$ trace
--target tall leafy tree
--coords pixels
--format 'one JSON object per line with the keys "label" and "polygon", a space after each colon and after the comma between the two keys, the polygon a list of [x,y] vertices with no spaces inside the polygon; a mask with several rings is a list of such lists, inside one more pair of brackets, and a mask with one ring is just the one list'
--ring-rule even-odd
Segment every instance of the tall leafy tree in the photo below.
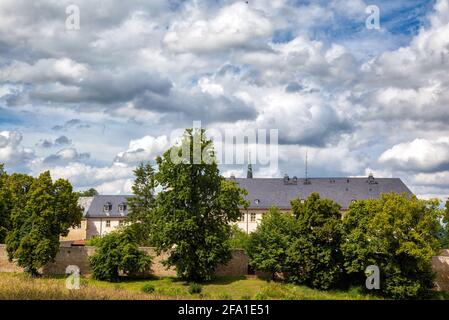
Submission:
{"label": "tall leafy tree", "polygon": [[251,234],[247,250],[249,258],[250,265],[258,270],[270,273],[272,278],[275,279],[276,274],[284,272],[289,248],[290,247],[295,235],[296,222],[294,217],[288,213],[281,213],[278,208],[273,207],[263,217],[261,223],[256,230]]}
{"label": "tall leafy tree", "polygon": [[6,237],[13,228],[16,223],[21,223],[23,220],[23,216],[20,216],[20,212],[24,207],[27,200],[29,190],[34,180],[34,178],[28,175],[15,173],[8,176],[4,172],[2,182],[2,186],[0,190],[1,203],[0,205],[2,212],[2,235],[3,239],[2,242],[6,242]]}
{"label": "tall leafy tree", "polygon": [[414,195],[410,199],[404,194],[400,195],[392,193],[382,195],[380,199],[372,200],[360,200],[351,204],[348,211],[343,220],[344,228],[344,240],[341,247],[345,258],[345,270],[357,280],[356,284],[360,285],[366,278],[364,272],[369,265],[377,265],[380,270],[380,293],[388,297],[403,299],[424,297],[428,295],[433,286],[433,276],[431,266],[431,257],[436,254],[439,244],[437,234],[442,213],[437,200],[418,200]]}
{"label": "tall leafy tree", "polygon": [[156,184],[154,169],[150,163],[141,163],[134,171],[135,179],[132,187],[133,193],[133,198],[128,199],[129,213],[126,220],[130,223],[128,228],[134,229],[137,241],[142,245],[151,245],[150,236],[152,227],[154,220],[152,215],[155,204],[154,195]]}
{"label": "tall leafy tree", "polygon": [[290,280],[299,283],[305,284],[311,287],[323,289],[328,289],[337,285],[341,278],[343,273],[342,262],[342,255],[340,250],[341,230],[341,219],[340,206],[331,200],[327,199],[321,199],[317,193],[312,193],[304,202],[299,199],[292,200],[292,210],[296,218],[296,235],[289,248],[287,253],[286,266]]}
{"label": "tall leafy tree", "polygon": [[72,192],[72,187],[67,180],[58,180],[53,183],[49,172],[45,172],[35,179],[22,175],[12,175],[11,187],[13,192],[12,227],[6,238],[7,249],[10,260],[16,260],[17,264],[33,275],[37,275],[39,268],[54,260],[59,248],[59,236],[68,234],[68,229],[79,224],[82,216],[82,210],[77,204],[77,195]]}
{"label": "tall leafy tree", "polygon": [[152,234],[152,238],[159,252],[164,251],[169,252],[169,258],[164,262],[168,266],[176,266],[177,273],[180,277],[195,281],[203,281],[211,278],[217,265],[228,261],[231,257],[229,240],[231,230],[230,223],[238,220],[240,216],[239,207],[247,205],[243,197],[246,191],[238,187],[234,181],[226,181],[219,173],[213,148],[213,142],[206,137],[204,130],[187,129],[180,144],[172,147],[156,160],[159,168],[156,174],[156,179],[162,188],[156,199],[156,206],[154,210],[154,226]]}
{"label": "tall leafy tree", "polygon": [[9,230],[10,226],[10,204],[9,193],[7,189],[7,182],[8,176],[4,169],[4,165],[0,163],[0,243],[4,243],[6,235]]}

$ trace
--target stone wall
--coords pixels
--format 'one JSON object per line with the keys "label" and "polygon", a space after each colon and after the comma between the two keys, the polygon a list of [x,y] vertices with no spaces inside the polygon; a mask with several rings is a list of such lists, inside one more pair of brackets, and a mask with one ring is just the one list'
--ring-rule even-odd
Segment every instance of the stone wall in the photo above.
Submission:
{"label": "stone wall", "polygon": [[436,289],[440,291],[449,291],[449,250],[447,249],[441,251],[439,255],[432,258],[432,268],[436,275],[435,281],[436,285]]}
{"label": "stone wall", "polygon": [[[87,275],[90,274],[90,269],[88,259],[95,251],[95,247],[84,246],[86,247],[61,247],[59,252],[56,257],[55,262],[47,265],[40,271],[46,274],[64,274],[68,265],[77,265],[80,269],[81,274]],[[248,258],[243,250],[234,250],[232,253],[232,259],[225,265],[220,265],[216,271],[216,275],[221,276],[243,276],[248,274]],[[432,258],[432,267],[436,275],[435,284],[437,290],[449,291],[449,250],[442,250],[440,254]],[[156,255],[154,248],[143,247],[141,249],[149,254],[152,258],[152,274],[159,277],[170,276],[176,276],[175,268],[167,269],[160,263],[167,258],[167,254]],[[0,272],[19,272],[24,271],[13,263],[8,261],[6,249],[4,245],[0,244]]]}
{"label": "stone wall", "polygon": [[[88,275],[90,272],[88,257],[95,253],[95,247],[86,246],[82,247],[73,247],[61,246],[54,262],[48,264],[40,270],[44,274],[65,274],[66,267],[70,265],[75,265],[79,267],[81,274]],[[217,268],[217,275],[224,276],[241,276],[247,274],[248,266],[248,259],[243,250],[234,250],[232,254],[232,258],[226,265],[222,265]],[[167,258],[168,253],[156,255],[154,248],[142,247],[141,249],[152,257],[152,274],[159,277],[170,276],[176,276],[176,271],[174,268],[166,269],[161,262]],[[23,271],[12,262],[9,263],[5,245],[0,244],[0,272],[19,272]]]}

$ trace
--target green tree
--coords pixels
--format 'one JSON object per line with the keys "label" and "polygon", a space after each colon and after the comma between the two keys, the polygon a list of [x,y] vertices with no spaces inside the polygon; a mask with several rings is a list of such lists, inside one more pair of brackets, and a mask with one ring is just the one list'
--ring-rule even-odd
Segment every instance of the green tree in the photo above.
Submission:
{"label": "green tree", "polygon": [[12,227],[6,238],[6,243],[9,259],[16,260],[17,264],[33,275],[38,275],[38,269],[47,263],[53,261],[59,249],[59,236],[68,234],[68,229],[79,224],[82,216],[82,210],[77,204],[77,195],[72,192],[72,187],[67,180],[57,180],[54,185],[49,172],[44,172],[37,179],[29,178],[23,175],[11,175],[11,189],[13,190]]}
{"label": "green tree", "polygon": [[7,189],[7,182],[8,176],[4,169],[4,165],[0,163],[0,243],[4,243],[7,234],[10,228],[10,202],[9,193]]}
{"label": "green tree", "polygon": [[129,213],[126,220],[130,223],[128,227],[134,229],[139,244],[149,246],[151,245],[150,237],[152,226],[154,221],[153,216],[153,211],[155,203],[154,192],[156,185],[154,169],[150,163],[141,163],[134,171],[135,179],[132,188],[134,196],[127,200],[129,208]]}
{"label": "green tree", "polygon": [[440,248],[448,249],[449,247],[449,200],[447,200],[445,204],[445,208],[443,211],[443,216],[440,222],[438,233],[438,238],[440,242]]}
{"label": "green tree", "polygon": [[82,191],[80,191],[76,192],[79,197],[91,197],[99,195],[98,191],[96,189],[92,188],[90,188],[90,189]]}
{"label": "green tree", "polygon": [[242,249],[247,250],[248,246],[249,246],[250,236],[244,231],[236,225],[232,225],[231,228],[231,235],[229,240],[231,248],[234,249]]}
{"label": "green tree", "polygon": [[228,261],[231,258],[229,240],[231,229],[229,223],[239,220],[240,214],[239,206],[248,205],[243,197],[245,190],[239,188],[235,182],[226,180],[220,176],[214,153],[212,141],[206,138],[203,130],[187,129],[183,137],[181,145],[172,147],[156,160],[159,168],[156,174],[156,179],[162,188],[156,199],[156,206],[154,210],[154,227],[151,235],[158,252],[165,251],[169,252],[169,258],[164,262],[168,266],[175,266],[179,277],[194,281],[203,281],[211,278],[217,265]]}
{"label": "green tree", "polygon": [[342,226],[340,207],[338,204],[328,199],[321,199],[318,193],[312,193],[304,202],[299,199],[292,200],[292,210],[296,218],[296,235],[289,248],[287,253],[286,268],[290,280],[299,283],[305,284],[313,288],[328,289],[336,286],[341,279],[343,273],[342,260],[342,255],[340,249],[340,245]]}
{"label": "green tree", "polygon": [[92,274],[95,279],[115,282],[119,280],[119,275],[122,273],[128,276],[132,276],[145,275],[151,269],[151,258],[144,252],[139,250],[135,235],[130,229],[126,229],[112,232],[100,238],[96,239],[95,244],[97,248],[95,253],[89,258]]}
{"label": "green tree", "polygon": [[252,267],[258,270],[270,273],[272,278],[275,279],[277,273],[281,273],[285,271],[286,260],[288,251],[295,234],[296,222],[294,217],[288,213],[281,213],[278,208],[273,207],[264,215],[260,224],[255,231],[251,233],[247,251],[249,258],[249,262]]}
{"label": "green tree", "polygon": [[14,173],[8,176],[3,172],[0,193],[1,227],[2,225],[1,231],[2,243],[6,242],[6,237],[13,227],[13,223],[21,223],[23,219],[19,214],[27,200],[28,192],[34,180],[33,177],[23,174]]}
{"label": "green tree", "polygon": [[364,284],[366,277],[364,273],[369,264],[379,266],[381,276],[380,285],[380,294],[390,297],[402,299],[426,297],[429,293],[433,286],[433,276],[431,266],[431,257],[436,254],[439,244],[437,234],[442,213],[438,208],[439,200],[419,200],[413,195],[409,200],[405,194],[400,195],[392,193],[382,195],[380,199],[372,200],[360,200],[351,204],[348,211],[343,220],[344,230],[344,240],[341,247],[345,258],[345,268],[348,274],[352,275],[356,285]]}

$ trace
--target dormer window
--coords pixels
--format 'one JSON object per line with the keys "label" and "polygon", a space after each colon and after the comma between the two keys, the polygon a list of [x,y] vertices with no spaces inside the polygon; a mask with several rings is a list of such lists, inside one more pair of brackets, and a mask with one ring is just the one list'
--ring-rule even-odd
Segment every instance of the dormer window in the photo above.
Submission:
{"label": "dormer window", "polygon": [[103,209],[104,212],[108,212],[112,211],[112,204],[110,202],[106,202],[108,203],[104,204]]}
{"label": "dormer window", "polygon": [[119,212],[123,213],[124,212],[127,210],[127,206],[126,203],[121,203],[121,205],[120,203],[118,207],[119,211]]}
{"label": "dormer window", "polygon": [[260,201],[259,199],[255,199],[254,202],[254,204],[259,205]]}

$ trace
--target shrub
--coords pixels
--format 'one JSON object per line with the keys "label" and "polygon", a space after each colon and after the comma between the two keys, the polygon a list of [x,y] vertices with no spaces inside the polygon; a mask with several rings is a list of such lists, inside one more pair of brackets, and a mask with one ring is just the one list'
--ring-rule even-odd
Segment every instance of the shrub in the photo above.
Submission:
{"label": "shrub", "polygon": [[249,234],[242,230],[236,225],[231,226],[231,236],[229,240],[230,246],[233,249],[242,249],[247,250],[248,246],[249,246],[250,236]]}
{"label": "shrub", "polygon": [[309,287],[323,289],[329,289],[336,286],[342,277],[343,273],[343,261],[340,247],[342,224],[340,210],[340,206],[331,200],[327,199],[321,199],[317,193],[313,193],[303,202],[298,199],[292,201],[292,206],[293,212],[296,217],[295,236],[287,251],[287,257],[285,263],[285,269],[288,273],[289,279],[296,283],[308,285]]}
{"label": "shrub", "polygon": [[191,294],[200,294],[202,291],[202,286],[200,284],[196,283],[192,283],[189,285],[188,292]]}
{"label": "shrub", "polygon": [[345,242],[341,245],[344,255],[346,272],[352,276],[351,282],[355,285],[363,284],[366,278],[364,272],[367,266],[372,265],[378,266],[380,271],[380,294],[389,297],[399,299],[423,298],[428,296],[433,286],[433,276],[431,268],[431,259],[439,245],[437,234],[442,213],[438,208],[439,201],[433,200],[419,200],[414,196],[409,199],[404,195],[392,194],[383,194],[380,199],[358,201],[351,204],[348,211],[343,220]]}
{"label": "shrub", "polygon": [[141,291],[149,294],[154,293],[155,289],[154,285],[150,283],[146,283],[146,285],[145,283],[141,289]]}
{"label": "shrub", "polygon": [[97,252],[89,258],[91,268],[93,277],[98,280],[115,281],[119,281],[119,274],[122,273],[129,276],[133,276],[147,272],[150,268],[151,264],[151,258],[145,253],[139,250],[139,248],[131,232],[124,230],[112,232],[98,240]]}
{"label": "shrub", "polygon": [[292,241],[293,232],[295,223],[293,216],[281,213],[279,209],[272,207],[267,214],[263,216],[262,221],[257,230],[251,234],[247,250],[251,266],[258,270],[271,273],[273,280],[277,272],[282,272],[285,267],[285,261],[287,257],[287,251]]}

